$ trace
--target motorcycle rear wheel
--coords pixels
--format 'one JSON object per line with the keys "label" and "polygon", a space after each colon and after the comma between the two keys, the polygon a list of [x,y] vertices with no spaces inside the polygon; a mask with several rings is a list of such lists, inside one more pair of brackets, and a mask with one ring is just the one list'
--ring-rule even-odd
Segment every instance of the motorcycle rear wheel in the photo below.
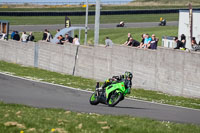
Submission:
{"label": "motorcycle rear wheel", "polygon": [[100,101],[99,98],[96,93],[93,93],[90,98],[89,101],[91,105],[95,105],[99,104]]}

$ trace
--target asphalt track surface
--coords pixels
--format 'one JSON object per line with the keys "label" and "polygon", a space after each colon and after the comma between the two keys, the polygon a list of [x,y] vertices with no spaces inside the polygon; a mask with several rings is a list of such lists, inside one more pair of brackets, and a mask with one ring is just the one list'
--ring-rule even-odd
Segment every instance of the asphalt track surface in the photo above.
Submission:
{"label": "asphalt track surface", "polygon": [[139,117],[145,117],[157,120],[166,121],[176,122],[181,123],[187,123],[200,124],[200,110],[191,109],[173,106],[158,104],[143,101],[133,100],[126,99],[122,101],[114,107],[108,107],[107,105],[101,104],[95,106],[89,104],[89,98],[92,92],[83,91],[75,89],[57,85],[53,85],[48,83],[44,83],[11,76],[0,73],[0,100],[8,103],[12,103],[23,104],[35,107],[50,108],[60,108],[73,111],[80,112],[95,113],[104,114],[123,115],[127,115]]}
{"label": "asphalt track surface", "polygon": [[[64,24],[58,24],[56,25],[11,25],[10,27],[10,31],[16,30],[21,32],[22,31],[30,32],[31,31],[35,32],[38,31],[44,31],[44,29],[53,30],[61,29],[64,28]],[[128,28],[137,28],[158,27],[159,22],[143,22],[141,23],[125,23],[125,27]],[[100,24],[100,29],[117,28],[116,25],[118,24],[114,23],[111,23],[113,24]],[[178,22],[176,21],[170,21],[172,22],[167,22],[167,26],[178,26]],[[71,26],[76,27],[85,27],[85,25],[83,24],[74,24]],[[88,28],[90,29],[94,29],[94,24],[88,24]]]}

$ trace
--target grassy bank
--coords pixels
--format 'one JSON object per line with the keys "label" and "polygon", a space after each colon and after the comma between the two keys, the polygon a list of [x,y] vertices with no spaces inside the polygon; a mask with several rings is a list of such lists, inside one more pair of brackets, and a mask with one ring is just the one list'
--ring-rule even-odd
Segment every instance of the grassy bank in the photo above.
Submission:
{"label": "grassy bank", "polygon": [[[154,34],[160,39],[159,44],[160,46],[161,44],[162,36],[177,36],[178,34],[178,27],[174,26],[168,26],[164,27],[160,27],[142,28],[124,28],[106,29],[100,29],[99,43],[102,44],[106,43],[105,42],[105,38],[106,36],[110,37],[111,40],[116,44],[123,44],[127,39],[127,33],[131,33],[134,39],[140,41],[141,41],[141,35],[145,33],[149,33],[150,35]],[[94,30],[89,30],[88,33],[88,44],[94,44]],[[35,38],[36,36],[36,41],[41,40],[42,38],[42,32],[34,32]],[[85,39],[84,31],[82,31],[81,36],[81,44],[84,44],[84,37]],[[56,31],[51,31],[51,32],[54,36],[56,33]],[[78,34],[78,31],[74,33],[77,34]]]}
{"label": "grassy bank", "polygon": [[60,109],[41,109],[29,107],[21,105],[11,104],[7,104],[0,102],[0,132],[5,133],[90,133],[117,133],[121,132],[126,133],[134,133],[132,132],[141,133],[196,133],[200,133],[200,126],[196,125],[188,124],[178,124],[169,122],[161,121],[163,122],[148,119],[131,117],[127,116],[119,116],[103,115],[87,113],[77,113]]}
{"label": "grassy bank", "polygon": [[[178,21],[178,14],[176,13],[172,13],[174,14],[145,14],[127,15],[101,15],[100,22],[101,24],[106,23],[119,23],[120,21],[124,21],[125,23],[142,22],[159,22],[160,18],[161,17],[165,18],[168,21]],[[60,24],[64,24],[65,17],[63,16],[0,16],[0,19],[9,21],[11,25],[41,25]],[[85,24],[85,16],[69,16],[70,20],[71,18],[72,25],[75,24]],[[95,16],[89,16],[88,21],[89,24],[94,24],[95,20]]]}
{"label": "grassy bank", "polygon": [[[0,71],[3,72],[8,72],[14,75],[20,76],[22,77],[29,78],[33,79],[62,85],[86,90],[90,90],[93,91],[96,84],[96,81],[91,79],[87,79],[85,78],[68,75],[60,74],[61,73],[52,72],[40,69],[28,67],[23,67],[19,65],[10,63],[7,63],[3,61],[0,61]],[[155,91],[151,91],[140,89],[132,89],[132,91],[129,97],[132,98],[155,102],[168,104],[186,107],[200,109],[200,99],[188,98],[180,97],[176,96],[172,96],[159,92]]]}

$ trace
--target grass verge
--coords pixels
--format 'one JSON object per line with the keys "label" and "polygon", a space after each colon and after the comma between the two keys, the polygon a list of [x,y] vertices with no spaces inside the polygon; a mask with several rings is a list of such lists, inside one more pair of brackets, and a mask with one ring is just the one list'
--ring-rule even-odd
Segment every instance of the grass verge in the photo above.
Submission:
{"label": "grass verge", "polygon": [[[68,75],[60,74],[61,73],[52,72],[36,68],[26,67],[21,66],[16,64],[9,63],[2,61],[0,61],[0,71],[3,72],[8,72],[14,75],[22,77],[29,78],[36,80],[40,80],[43,81],[62,85],[86,90],[90,90],[93,91],[97,81],[80,77]],[[154,102],[168,104],[186,107],[198,109],[200,109],[200,99],[188,98],[175,96],[171,96],[160,92],[140,89],[132,89],[132,93],[128,96],[131,98],[139,99]]]}
{"label": "grass verge", "polygon": [[144,133],[200,133],[200,126],[196,125],[188,124],[179,124],[163,121],[158,121],[142,118],[138,118],[127,116],[122,116],[102,115],[91,113],[77,113],[60,109],[40,109],[21,105],[13,104],[7,104],[0,102],[0,132],[5,133],[64,133],[116,133],[120,132],[127,133],[129,132]]}
{"label": "grass verge", "polygon": [[[125,23],[142,22],[159,22],[160,18],[161,17],[165,18],[168,21],[178,21],[178,13],[172,13],[170,14],[141,14],[123,15],[101,15],[100,22],[101,24],[106,23],[119,23],[120,21],[124,21]],[[0,19],[9,21],[11,25],[41,25],[60,24],[64,24],[65,16],[0,16]],[[75,24],[85,24],[85,16],[69,16],[70,20],[71,18],[72,25]],[[88,19],[88,23],[90,24],[94,24],[95,22],[95,16],[89,16]]]}

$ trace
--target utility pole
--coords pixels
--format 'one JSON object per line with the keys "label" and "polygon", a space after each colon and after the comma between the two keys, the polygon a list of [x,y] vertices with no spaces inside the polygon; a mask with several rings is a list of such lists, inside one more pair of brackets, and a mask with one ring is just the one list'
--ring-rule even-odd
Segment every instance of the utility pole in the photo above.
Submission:
{"label": "utility pole", "polygon": [[192,41],[193,33],[193,15],[192,6],[190,2],[189,7],[189,18],[190,32],[190,38]]}
{"label": "utility pole", "polygon": [[95,31],[94,36],[94,45],[98,45],[99,41],[99,31],[100,17],[100,0],[96,0],[96,9],[95,13],[96,11],[95,16],[95,28],[94,33]]}
{"label": "utility pole", "polygon": [[85,40],[84,45],[87,45],[87,37],[88,23],[88,0],[86,0],[86,12],[85,25]]}

